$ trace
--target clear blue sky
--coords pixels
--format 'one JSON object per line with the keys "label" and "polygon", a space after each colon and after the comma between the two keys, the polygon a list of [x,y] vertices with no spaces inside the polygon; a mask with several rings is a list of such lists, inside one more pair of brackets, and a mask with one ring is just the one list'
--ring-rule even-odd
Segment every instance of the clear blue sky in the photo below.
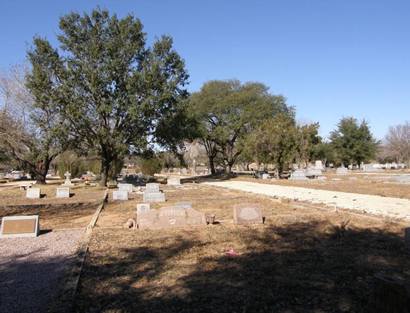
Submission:
{"label": "clear blue sky", "polygon": [[368,120],[375,135],[381,139],[390,125],[398,124],[410,119],[410,1],[352,0],[284,0],[280,1],[208,0],[197,1],[193,0],[124,0],[102,1],[80,0],[62,1],[0,0],[0,69],[24,61],[27,48],[31,45],[32,38],[35,34],[47,37],[55,45],[59,17],[71,11],[89,11],[98,5],[122,16],[131,12],[142,20],[150,40],[163,34],[170,34],[174,39],[176,48],[186,61],[187,68],[190,74],[190,91],[198,90],[205,81],[212,79],[225,79],[236,78],[242,81],[260,81],[269,86],[272,93],[284,95],[290,104],[296,107],[298,120],[307,121],[318,121],[321,125],[321,134],[326,136],[343,116],[352,116]]}

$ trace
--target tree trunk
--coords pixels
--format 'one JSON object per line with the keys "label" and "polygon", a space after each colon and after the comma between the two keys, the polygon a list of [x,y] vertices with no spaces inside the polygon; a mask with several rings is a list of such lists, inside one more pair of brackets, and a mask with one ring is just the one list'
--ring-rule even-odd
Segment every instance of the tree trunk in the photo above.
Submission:
{"label": "tree trunk", "polygon": [[101,161],[101,175],[100,186],[104,187],[105,186],[107,185],[108,178],[111,162],[107,159],[109,158],[103,158]]}
{"label": "tree trunk", "polygon": [[47,160],[42,160],[37,163],[34,172],[34,174],[36,181],[37,184],[46,184],[46,178],[52,159],[45,159]]}
{"label": "tree trunk", "polygon": [[209,165],[211,172],[212,175],[215,175],[216,173],[214,161],[214,157],[208,156],[209,161]]}

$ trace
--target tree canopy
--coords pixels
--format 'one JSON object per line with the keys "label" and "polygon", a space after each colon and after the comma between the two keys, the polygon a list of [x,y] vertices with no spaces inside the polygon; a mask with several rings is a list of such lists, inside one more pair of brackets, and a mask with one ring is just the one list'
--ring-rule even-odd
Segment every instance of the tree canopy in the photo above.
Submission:
{"label": "tree canopy", "polygon": [[242,84],[236,80],[229,80],[225,81],[210,81],[204,84],[200,91],[193,94],[190,99],[190,113],[197,119],[199,126],[199,135],[207,151],[211,172],[215,174],[215,166],[214,161],[219,156],[228,173],[230,173],[232,167],[242,152],[241,142],[244,138],[246,134],[250,132],[263,120],[274,116],[279,113],[293,114],[292,108],[288,107],[283,97],[271,95],[268,91],[268,87],[260,83],[248,83]]}
{"label": "tree canopy", "polygon": [[146,149],[149,143],[154,143],[162,133],[157,131],[157,127],[162,124],[163,119],[172,119],[173,114],[179,114],[178,106],[187,95],[185,87],[188,77],[183,60],[173,48],[172,38],[164,36],[154,42],[152,47],[147,47],[145,34],[140,20],[131,15],[121,19],[107,11],[97,9],[88,14],[71,13],[60,18],[60,49],[54,49],[46,39],[38,37],[34,39],[34,46],[28,54],[33,70],[30,76],[31,83],[29,87],[36,99],[44,98],[45,83],[50,91],[50,98],[66,121],[69,134],[77,143],[77,148],[96,151],[101,158],[102,184],[105,184],[114,163],[123,159],[127,153],[136,153]]}
{"label": "tree canopy", "polygon": [[374,138],[366,121],[362,121],[360,125],[356,118],[350,117],[341,119],[338,125],[338,128],[332,132],[330,137],[332,145],[335,151],[337,159],[339,163],[360,165],[363,162],[371,161],[375,156],[379,142]]}

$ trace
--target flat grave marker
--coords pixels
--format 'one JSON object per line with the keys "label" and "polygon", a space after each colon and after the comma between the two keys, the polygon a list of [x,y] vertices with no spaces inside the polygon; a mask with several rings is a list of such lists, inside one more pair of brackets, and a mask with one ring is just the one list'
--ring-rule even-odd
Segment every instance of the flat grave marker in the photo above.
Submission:
{"label": "flat grave marker", "polygon": [[26,198],[35,199],[41,198],[40,197],[40,188],[35,188],[31,187],[33,188],[28,188],[26,191]]}
{"label": "flat grave marker", "polygon": [[145,191],[143,194],[143,202],[165,202],[165,194],[161,192],[149,192]]}
{"label": "flat grave marker", "polygon": [[160,190],[160,185],[157,183],[147,183],[146,185],[145,192],[150,192],[154,193],[155,192],[159,192]]}
{"label": "flat grave marker", "polygon": [[181,178],[179,177],[168,177],[167,180],[167,185],[177,186],[181,185]]}
{"label": "flat grave marker", "polygon": [[164,207],[157,210],[151,210],[148,212],[137,215],[137,224],[139,229],[163,229],[175,227],[191,226],[195,226],[206,225],[206,218],[205,214],[198,211],[192,208],[188,208],[174,207]]}
{"label": "flat grave marker", "polygon": [[150,203],[140,203],[138,204],[137,205],[137,215],[144,213],[145,213],[149,212],[151,208],[150,207]]}
{"label": "flat grave marker", "polygon": [[32,215],[30,216],[7,216],[2,218],[2,222],[0,232],[0,237],[3,238],[26,237],[37,237],[39,233],[39,215]]}
{"label": "flat grave marker", "polygon": [[56,192],[56,197],[59,198],[69,198],[70,196],[70,188],[68,187],[57,187]]}
{"label": "flat grave marker", "polygon": [[234,224],[261,224],[263,223],[263,219],[262,212],[261,208],[252,204],[242,204],[234,207],[233,212],[234,220]]}

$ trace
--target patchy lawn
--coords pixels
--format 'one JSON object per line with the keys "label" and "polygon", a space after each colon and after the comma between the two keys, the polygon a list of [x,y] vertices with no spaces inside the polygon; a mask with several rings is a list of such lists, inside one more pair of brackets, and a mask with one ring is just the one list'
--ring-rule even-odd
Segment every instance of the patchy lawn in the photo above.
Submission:
{"label": "patchy lawn", "polygon": [[[219,224],[202,227],[157,231],[125,229],[121,227],[128,218],[135,217],[135,207],[141,196],[129,201],[108,203],[102,214],[92,236],[75,303],[75,312],[284,312],[368,312],[368,301],[372,291],[373,275],[380,272],[410,275],[410,262],[402,240],[404,224],[374,217],[326,209],[308,204],[277,200],[239,192],[192,184],[188,184],[180,189],[165,187],[168,202],[154,207],[164,206],[179,201],[191,201],[195,209],[207,213],[214,213]],[[232,205],[245,201],[262,205],[266,221],[264,225],[252,226],[236,226],[232,224]],[[225,254],[233,248],[233,255]]]}

